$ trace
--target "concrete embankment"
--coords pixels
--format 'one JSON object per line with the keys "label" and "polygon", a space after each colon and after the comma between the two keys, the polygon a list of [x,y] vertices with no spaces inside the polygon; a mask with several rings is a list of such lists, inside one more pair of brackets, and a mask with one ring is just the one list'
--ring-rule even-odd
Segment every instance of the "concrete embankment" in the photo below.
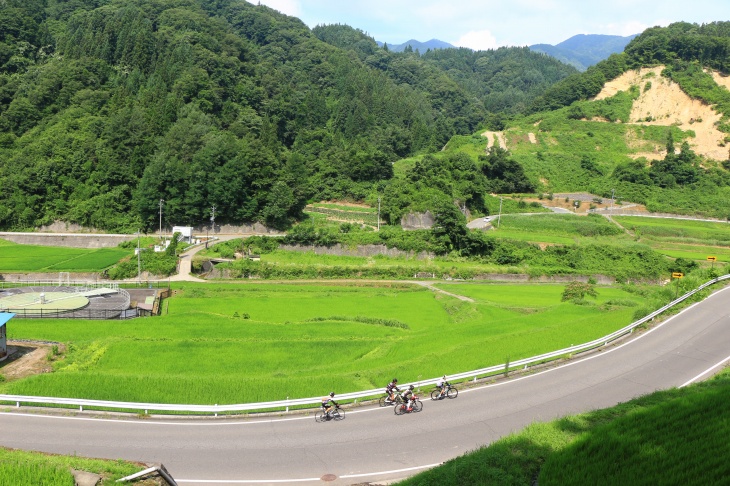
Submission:
{"label": "concrete embankment", "polygon": [[20,244],[33,245],[84,248],[104,248],[115,247],[123,242],[135,239],[137,235],[111,234],[93,234],[71,233],[40,233],[0,232],[0,238]]}

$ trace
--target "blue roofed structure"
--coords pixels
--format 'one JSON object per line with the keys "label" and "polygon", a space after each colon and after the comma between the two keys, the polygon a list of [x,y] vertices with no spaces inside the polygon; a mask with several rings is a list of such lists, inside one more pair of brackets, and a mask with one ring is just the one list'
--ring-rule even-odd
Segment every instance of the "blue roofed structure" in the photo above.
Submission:
{"label": "blue roofed structure", "polygon": [[0,360],[4,360],[7,356],[7,327],[6,325],[15,314],[13,313],[0,313]]}

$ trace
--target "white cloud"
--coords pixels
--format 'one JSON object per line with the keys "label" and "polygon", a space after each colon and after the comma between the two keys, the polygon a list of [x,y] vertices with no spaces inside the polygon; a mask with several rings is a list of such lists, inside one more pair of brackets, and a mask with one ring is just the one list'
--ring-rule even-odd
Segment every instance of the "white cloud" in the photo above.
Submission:
{"label": "white cloud", "polygon": [[500,46],[495,37],[489,30],[482,30],[480,31],[471,31],[463,35],[456,41],[451,43],[457,46],[462,47],[470,48],[474,50],[483,50],[494,49]]}
{"label": "white cloud", "polygon": [[645,30],[650,27],[650,26],[642,22],[636,21],[629,21],[627,22],[619,23],[615,23],[609,24],[605,26],[605,34],[625,36],[642,33]]}
{"label": "white cloud", "polygon": [[[276,10],[284,14],[291,16],[300,17],[301,15],[300,0],[260,0],[261,4]],[[259,0],[247,0],[251,3],[255,4],[259,3]]]}

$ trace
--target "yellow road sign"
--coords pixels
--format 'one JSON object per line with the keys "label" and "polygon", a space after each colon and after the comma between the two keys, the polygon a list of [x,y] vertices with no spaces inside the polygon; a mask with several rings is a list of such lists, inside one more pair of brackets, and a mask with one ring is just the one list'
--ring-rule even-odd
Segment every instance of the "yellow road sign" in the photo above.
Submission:
{"label": "yellow road sign", "polygon": [[717,257],[715,256],[708,256],[707,259],[708,261],[715,262],[717,259]]}
{"label": "yellow road sign", "polygon": [[672,278],[683,278],[684,274],[680,272],[673,272],[672,274]]}

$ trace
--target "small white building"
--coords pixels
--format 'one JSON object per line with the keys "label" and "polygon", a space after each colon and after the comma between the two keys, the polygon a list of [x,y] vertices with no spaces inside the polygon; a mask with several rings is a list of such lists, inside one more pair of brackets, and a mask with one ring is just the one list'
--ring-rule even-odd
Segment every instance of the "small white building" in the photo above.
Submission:
{"label": "small white building", "polygon": [[193,237],[193,227],[174,226],[172,230],[173,236],[176,232],[181,234],[181,241],[188,243],[193,243],[192,239]]}
{"label": "small white building", "polygon": [[6,324],[16,314],[10,313],[0,313],[0,361],[4,360],[7,356],[7,337]]}

